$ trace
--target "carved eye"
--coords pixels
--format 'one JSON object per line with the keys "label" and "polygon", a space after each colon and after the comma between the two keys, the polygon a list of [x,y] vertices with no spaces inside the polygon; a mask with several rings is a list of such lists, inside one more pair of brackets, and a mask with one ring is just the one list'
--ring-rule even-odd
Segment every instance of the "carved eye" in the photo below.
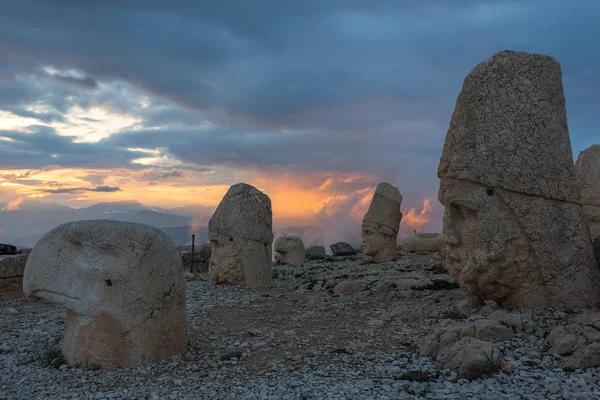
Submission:
{"label": "carved eye", "polygon": [[492,189],[488,189],[487,188],[486,193],[489,196],[493,196],[494,194],[494,190]]}
{"label": "carved eye", "polygon": [[103,282],[105,282],[105,286],[107,286],[108,287],[113,285],[112,281],[109,279],[107,279]]}

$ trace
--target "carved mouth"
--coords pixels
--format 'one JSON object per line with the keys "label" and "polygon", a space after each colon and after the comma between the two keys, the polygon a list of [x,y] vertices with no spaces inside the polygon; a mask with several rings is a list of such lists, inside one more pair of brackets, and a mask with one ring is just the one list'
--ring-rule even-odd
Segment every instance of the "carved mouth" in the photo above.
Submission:
{"label": "carved mouth", "polygon": [[44,297],[38,295],[42,293],[46,293],[54,297],[64,298],[66,299],[79,301],[81,299],[80,298],[67,295],[66,294],[50,290],[42,289],[36,289],[26,296],[28,299],[37,300]]}

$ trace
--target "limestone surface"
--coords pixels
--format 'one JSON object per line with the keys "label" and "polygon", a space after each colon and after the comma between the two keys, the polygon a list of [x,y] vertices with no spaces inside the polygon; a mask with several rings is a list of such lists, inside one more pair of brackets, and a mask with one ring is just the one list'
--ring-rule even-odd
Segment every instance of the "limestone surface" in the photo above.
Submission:
{"label": "limestone surface", "polygon": [[128,367],[157,361],[185,352],[187,348],[187,325],[185,307],[185,289],[180,256],[171,239],[161,231],[148,225],[110,220],[89,220],[66,223],[52,230],[41,238],[30,253],[24,272],[23,290],[29,299],[42,298],[67,308],[67,312],[62,350],[69,362],[85,366]]}
{"label": "limestone surface", "polygon": [[439,233],[419,233],[405,239],[402,243],[402,250],[409,252],[437,252],[441,251],[444,245],[444,236]]}
{"label": "limestone surface", "polygon": [[400,209],[402,197],[397,187],[385,182],[381,182],[377,186],[372,199],[368,210],[363,219],[362,228],[362,251],[365,255],[369,255],[372,262],[386,262],[394,260],[397,256],[397,236],[402,215]]}
{"label": "limestone surface", "polygon": [[212,246],[212,251],[209,269],[209,274],[216,283],[237,284],[255,286],[272,285],[272,245],[273,241],[271,201],[268,196],[252,186],[244,183],[239,183],[230,187],[209,222],[209,236]]}
{"label": "limestone surface", "polygon": [[581,201],[583,205],[584,215],[587,221],[590,231],[592,239],[600,236],[600,144],[595,144],[585,150],[581,151],[575,165],[575,169],[581,188]]}
{"label": "limestone surface", "polygon": [[588,226],[584,223],[580,189],[574,170],[567,122],[560,64],[549,56],[504,50],[476,66],[465,79],[451,120],[438,170],[440,185],[438,197],[445,209],[443,226],[447,244],[446,268],[466,291],[482,299],[490,299],[505,307],[587,307],[600,305],[600,272],[596,266]]}
{"label": "limestone surface", "polygon": [[275,241],[274,245],[275,251],[281,254],[280,262],[282,263],[291,264],[295,265],[304,263],[306,260],[305,248],[303,242],[301,238],[297,236],[281,236]]}

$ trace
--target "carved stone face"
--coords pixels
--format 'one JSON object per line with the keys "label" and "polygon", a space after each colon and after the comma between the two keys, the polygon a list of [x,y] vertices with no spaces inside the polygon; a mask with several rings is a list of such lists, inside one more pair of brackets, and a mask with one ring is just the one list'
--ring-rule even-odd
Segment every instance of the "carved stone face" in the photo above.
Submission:
{"label": "carved stone face", "polygon": [[232,283],[244,281],[244,270],[240,254],[238,239],[232,237],[227,235],[219,235],[211,238],[212,251],[209,266],[209,273],[217,283]]}
{"label": "carved stone face", "polygon": [[368,255],[374,255],[384,250],[389,241],[390,237],[385,235],[374,228],[370,226],[363,226],[362,231],[362,250],[363,254]]}
{"label": "carved stone face", "polygon": [[396,241],[394,236],[387,235],[382,232],[370,224],[363,224],[362,231],[362,243],[361,245],[363,254],[371,256],[372,261],[379,262],[391,261],[396,257],[397,253]]}
{"label": "carved stone face", "polygon": [[438,199],[445,206],[444,221],[444,233],[447,245],[446,264],[450,273],[468,292],[481,297],[493,299],[501,303],[510,295],[519,295],[515,289],[523,284],[518,277],[530,270],[528,261],[530,253],[528,240],[522,234],[520,226],[513,213],[495,189],[476,184],[447,179],[442,181]]}
{"label": "carved stone face", "polygon": [[97,364],[106,367],[120,367],[137,365],[166,358],[185,351],[187,347],[187,326],[185,310],[185,287],[183,281],[181,259],[171,240],[162,232],[150,226],[117,221],[100,220],[96,221],[81,221],[64,224],[47,233],[36,245],[29,256],[25,270],[23,283],[24,291],[29,299],[43,298],[67,308],[63,353],[70,362],[85,365]]}
{"label": "carved stone face", "polygon": [[282,236],[277,239],[274,244],[275,251],[281,254],[281,259],[279,260],[283,263],[292,264],[300,264],[304,262],[306,257],[304,244],[300,238],[296,236]]}

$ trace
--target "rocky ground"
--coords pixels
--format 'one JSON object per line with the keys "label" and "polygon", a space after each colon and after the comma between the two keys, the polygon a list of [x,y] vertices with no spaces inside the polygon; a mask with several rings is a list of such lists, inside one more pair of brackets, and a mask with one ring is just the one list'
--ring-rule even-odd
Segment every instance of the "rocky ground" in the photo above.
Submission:
{"label": "rocky ground", "polygon": [[[97,370],[63,365],[59,352],[66,312],[47,303],[27,301],[23,299],[0,301],[0,399],[66,398],[97,399],[111,398],[170,399],[413,399],[600,399],[600,368],[577,369],[564,367],[564,359],[554,354],[546,339],[552,328],[567,324],[569,318],[586,310],[524,311],[498,317],[506,334],[492,344],[503,360],[500,369],[493,366],[476,379],[461,378],[457,372],[442,368],[442,360],[421,356],[421,350],[441,339],[433,334],[444,319],[446,325],[461,324],[455,331],[465,331],[479,320],[499,315],[494,304],[479,305],[463,293],[446,273],[430,268],[430,255],[404,253],[398,261],[377,265],[359,257],[315,260],[299,266],[278,266],[274,268],[276,286],[267,290],[213,285],[205,280],[186,283],[190,343],[188,353],[154,365],[120,370]],[[485,332],[497,332],[498,328],[488,324]]]}

